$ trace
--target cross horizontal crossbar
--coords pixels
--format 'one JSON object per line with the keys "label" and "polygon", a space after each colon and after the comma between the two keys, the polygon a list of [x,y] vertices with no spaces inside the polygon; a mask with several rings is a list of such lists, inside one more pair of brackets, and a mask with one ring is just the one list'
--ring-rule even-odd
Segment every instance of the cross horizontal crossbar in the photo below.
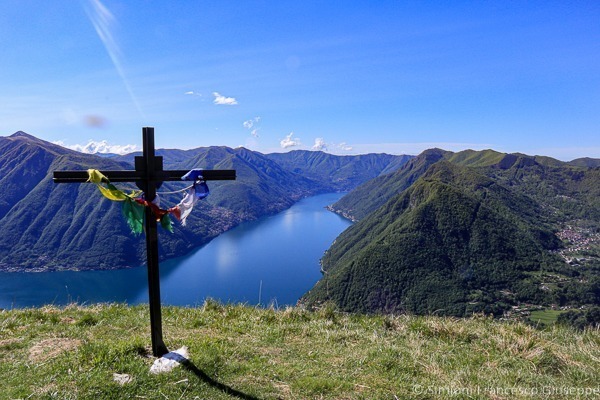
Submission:
{"label": "cross horizontal crossbar", "polygon": [[[117,170],[105,170],[100,172],[108,178],[112,182],[123,182],[140,181],[148,179],[145,171],[139,171],[133,170],[129,171]],[[65,183],[86,182],[89,176],[87,171],[54,171],[52,180],[56,183]],[[170,170],[166,171],[153,171],[151,175],[150,180],[154,182],[175,181],[181,181],[181,177],[190,171],[188,170]],[[205,170],[201,172],[205,181],[214,180],[236,180],[236,170]]]}

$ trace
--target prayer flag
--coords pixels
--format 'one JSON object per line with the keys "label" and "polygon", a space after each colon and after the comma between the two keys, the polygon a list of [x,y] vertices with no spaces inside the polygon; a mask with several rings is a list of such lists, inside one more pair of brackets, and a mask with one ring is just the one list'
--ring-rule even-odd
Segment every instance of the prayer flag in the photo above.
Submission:
{"label": "prayer flag", "polygon": [[183,198],[178,205],[167,209],[160,208],[160,199],[158,194],[151,203],[139,196],[144,192],[140,191],[132,191],[131,194],[127,194],[110,183],[109,179],[99,171],[94,169],[88,169],[88,181],[96,184],[102,195],[110,200],[123,202],[122,207],[122,213],[126,220],[128,225],[134,234],[139,234],[143,232],[144,220],[144,207],[150,208],[156,219],[164,229],[173,232],[173,228],[169,214],[173,214],[185,227],[187,218],[198,200],[207,197],[209,193],[209,188],[203,180],[201,169],[191,170],[182,177],[182,180],[193,180],[194,184],[185,193]]}

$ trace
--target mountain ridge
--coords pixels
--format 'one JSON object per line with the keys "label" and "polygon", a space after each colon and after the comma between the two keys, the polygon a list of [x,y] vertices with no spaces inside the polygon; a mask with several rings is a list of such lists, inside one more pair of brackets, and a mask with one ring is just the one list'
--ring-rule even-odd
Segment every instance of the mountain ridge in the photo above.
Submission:
{"label": "mountain ridge", "polygon": [[[23,132],[18,132],[9,137],[0,137],[0,184],[4,189],[0,194],[0,271],[32,271],[74,269],[108,269],[138,266],[144,262],[145,254],[141,238],[132,235],[120,214],[119,206],[103,198],[93,185],[80,185],[53,184],[51,172],[56,170],[117,169],[133,169],[132,161],[135,154],[110,158],[76,152],[42,140]],[[237,181],[209,182],[211,194],[205,201],[199,202],[189,219],[186,228],[174,223],[174,234],[160,233],[160,258],[164,259],[182,255],[244,221],[252,220],[281,211],[303,197],[335,190],[336,183],[315,180],[288,170],[265,155],[245,149],[233,149],[220,146],[185,151],[159,149],[156,154],[163,155],[166,169],[237,169]],[[159,192],[182,188],[177,183],[165,182]],[[164,195],[163,202],[176,204],[179,200],[176,195]],[[335,160],[337,156],[327,155],[326,159]],[[387,156],[387,160],[396,160],[395,156]],[[381,170],[389,165],[381,162]],[[128,184],[116,185],[125,188]]]}
{"label": "mountain ridge", "polygon": [[[569,175],[560,178],[576,181],[574,177],[580,173],[582,179],[598,173],[595,166],[590,167],[577,165],[543,156],[531,156],[519,153],[503,153],[492,150],[485,150],[481,151],[465,150],[457,153],[438,149],[428,149],[415,157],[389,176],[381,176],[357,186],[354,190],[331,206],[331,210],[356,221],[364,217],[385,203],[389,198],[407,188],[432,165],[436,162],[444,159],[456,164],[476,168],[485,175],[499,178],[502,174],[504,182],[512,180],[511,185],[520,184],[516,175],[526,167],[536,168],[536,179],[541,180],[558,171],[564,175]],[[600,195],[600,191],[591,189],[594,195]],[[595,165],[590,160],[587,164]],[[390,181],[395,183],[389,186]]]}

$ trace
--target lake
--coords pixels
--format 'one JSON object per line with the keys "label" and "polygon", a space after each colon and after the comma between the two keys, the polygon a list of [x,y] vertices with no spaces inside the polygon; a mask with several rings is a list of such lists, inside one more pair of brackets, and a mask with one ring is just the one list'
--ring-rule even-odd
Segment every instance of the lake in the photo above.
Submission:
{"label": "lake", "polygon": [[[206,245],[183,257],[162,262],[160,266],[162,303],[170,305],[193,306],[202,304],[208,296],[223,302],[239,302],[254,305],[292,305],[321,278],[319,260],[338,235],[349,226],[351,222],[323,208],[342,197],[342,193],[330,193],[303,199],[290,208],[278,214],[255,221],[244,223],[214,239]],[[125,302],[129,304],[145,303],[148,299],[146,267],[130,269],[99,271],[28,273],[0,273],[0,307],[5,309],[38,306],[47,304],[62,305],[74,302],[85,304],[104,302]]]}

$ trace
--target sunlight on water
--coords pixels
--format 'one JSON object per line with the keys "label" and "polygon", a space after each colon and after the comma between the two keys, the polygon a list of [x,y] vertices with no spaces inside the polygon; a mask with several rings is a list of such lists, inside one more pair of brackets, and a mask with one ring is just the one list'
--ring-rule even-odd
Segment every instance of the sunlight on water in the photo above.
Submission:
{"label": "sunlight on water", "polygon": [[215,252],[216,258],[215,263],[218,270],[222,276],[227,276],[234,268],[238,261],[239,263],[237,246],[235,241],[228,237],[221,237],[216,246]]}

